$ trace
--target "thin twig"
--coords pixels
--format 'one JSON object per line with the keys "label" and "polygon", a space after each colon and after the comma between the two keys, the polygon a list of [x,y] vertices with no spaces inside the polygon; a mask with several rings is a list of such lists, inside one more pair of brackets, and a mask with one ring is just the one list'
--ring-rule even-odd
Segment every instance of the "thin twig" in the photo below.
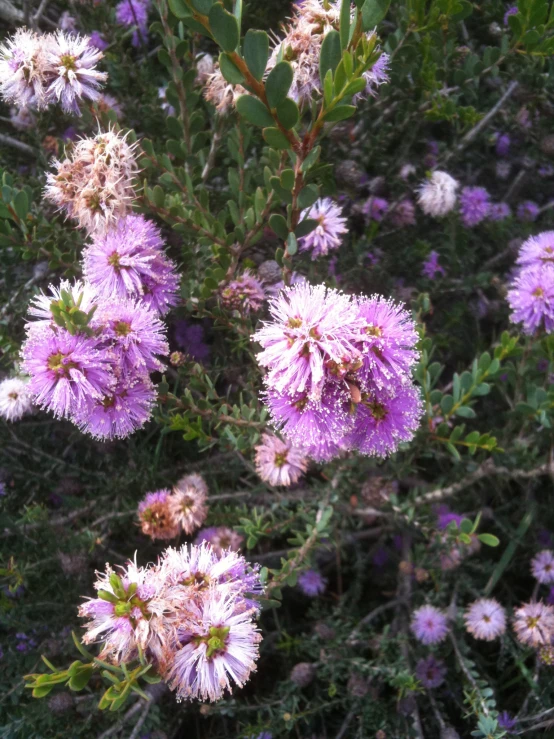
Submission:
{"label": "thin twig", "polygon": [[143,725],[153,704],[153,700],[149,700],[145,702],[144,708],[132,732],[129,737],[129,739],[137,739],[139,732]]}
{"label": "thin twig", "polygon": [[35,158],[38,156],[38,151],[32,147],[9,136],[0,133],[0,143],[17,149],[23,153]]}
{"label": "thin twig", "polygon": [[335,738],[336,739],[342,739],[346,736],[346,732],[347,732],[350,724],[356,713],[356,709],[352,709],[347,715],[340,729]]}

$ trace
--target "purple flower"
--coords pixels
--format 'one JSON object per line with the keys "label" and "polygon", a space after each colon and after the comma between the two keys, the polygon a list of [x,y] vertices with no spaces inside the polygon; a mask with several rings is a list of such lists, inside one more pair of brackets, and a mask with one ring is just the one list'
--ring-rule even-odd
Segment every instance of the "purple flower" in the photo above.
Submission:
{"label": "purple flower", "polygon": [[371,456],[385,457],[397,450],[400,443],[412,440],[419,425],[423,407],[418,389],[411,385],[398,386],[394,395],[390,396],[386,393],[378,394],[362,394],[361,401],[355,405],[355,427],[347,436],[345,442],[347,447],[358,449],[361,453]]}
{"label": "purple flower", "polygon": [[137,26],[133,35],[132,42],[135,47],[139,46],[147,40],[148,15],[150,7],[150,0],[122,0],[116,7],[116,21],[121,25],[130,27]]}
{"label": "purple flower", "polygon": [[444,682],[447,671],[445,664],[442,660],[436,660],[431,654],[427,657],[419,660],[416,665],[415,672],[417,678],[425,688],[430,689],[440,687]]}
{"label": "purple flower", "polygon": [[115,387],[101,398],[90,402],[86,408],[75,414],[75,422],[84,433],[88,433],[95,438],[103,439],[125,438],[144,425],[150,419],[156,398],[156,392],[148,377],[129,377],[125,379],[120,379]]}
{"label": "purple flower", "polygon": [[5,102],[14,104],[19,108],[25,108],[30,106],[45,107],[44,94],[44,79],[46,67],[44,42],[38,35],[21,27],[13,36],[8,38],[4,44],[0,45],[0,92]]}
{"label": "purple flower", "polygon": [[524,222],[534,222],[539,215],[540,209],[538,205],[534,201],[527,200],[519,204],[517,208],[517,215],[518,219]]}
{"label": "purple flower", "polygon": [[489,214],[489,220],[494,221],[501,221],[507,218],[511,217],[512,213],[510,206],[504,202],[491,204]]}
{"label": "purple flower", "polygon": [[89,44],[101,51],[103,51],[108,47],[108,43],[100,32],[94,29],[89,36]]}
{"label": "purple flower", "polygon": [[511,6],[505,13],[503,19],[504,26],[508,26],[508,18],[512,15],[514,15],[518,13],[518,7],[516,6]]}
{"label": "purple flower", "polygon": [[289,486],[297,482],[307,470],[308,462],[302,451],[293,446],[290,441],[283,441],[274,435],[265,433],[262,437],[261,442],[255,449],[256,453],[255,463],[257,472],[261,479],[274,486]]}
{"label": "purple flower", "polygon": [[438,263],[439,255],[437,251],[433,250],[426,259],[423,264],[422,271],[422,275],[430,279],[435,279],[439,275],[445,275],[446,273],[444,268]]}
{"label": "purple flower", "polygon": [[204,329],[202,325],[189,323],[187,320],[180,320],[175,323],[175,330],[174,335],[177,345],[182,349],[194,360],[198,362],[205,363],[209,360],[210,354],[210,348],[205,343]]}
{"label": "purple flower", "polygon": [[346,219],[342,217],[342,209],[330,198],[319,199],[311,208],[302,211],[302,219],[312,219],[318,222],[317,227],[306,236],[299,239],[299,247],[301,251],[311,252],[312,259],[327,255],[329,251],[339,248],[342,242],[342,235],[347,232]]}
{"label": "purple flower", "polygon": [[379,547],[375,552],[372,558],[372,563],[376,568],[381,569],[388,563],[389,559],[389,555],[387,551],[384,547]]}
{"label": "purple flower", "polygon": [[325,590],[327,583],[327,579],[322,576],[317,570],[310,569],[301,573],[298,578],[298,586],[305,595],[309,597],[316,597],[322,594]]}
{"label": "purple flower", "polygon": [[513,323],[522,323],[524,333],[533,334],[539,327],[543,327],[548,334],[554,330],[554,265],[548,263],[542,266],[531,266],[523,269],[508,289],[507,300],[512,312],[510,319]]}
{"label": "purple flower", "polygon": [[[509,733],[513,733],[512,730],[516,728],[517,724],[517,720],[510,715],[508,711],[504,711],[499,714],[497,718],[498,726]],[[517,7],[516,10],[517,13]]]}
{"label": "purple flower", "polygon": [[389,204],[387,200],[379,197],[370,196],[370,197],[363,206],[362,211],[367,217],[370,220],[378,222],[382,221],[389,208]]}
{"label": "purple flower", "polygon": [[178,302],[177,292],[179,283],[179,277],[172,261],[165,256],[160,230],[143,216],[134,214],[118,220],[116,228],[102,235],[94,236],[91,244],[83,252],[85,279],[107,298],[140,297],[142,301],[163,315]]}
{"label": "purple flower", "polygon": [[100,84],[107,79],[107,75],[94,69],[103,56],[102,52],[90,44],[88,38],[77,35],[65,34],[60,31],[50,37],[50,42],[46,45],[45,58],[47,64],[45,98],[47,103],[54,102],[59,102],[64,112],[80,115],[78,101],[85,99],[94,101],[98,99]]}
{"label": "purple flower", "polygon": [[473,635],[476,639],[488,641],[492,641],[504,633],[506,629],[506,613],[503,607],[494,599],[481,598],[473,603],[467,610],[465,614],[465,623],[467,631]]}
{"label": "purple flower", "polygon": [[102,346],[101,339],[79,335],[73,336],[64,331],[55,332],[46,328],[31,334],[22,347],[23,370],[30,375],[29,391],[34,397],[34,402],[41,407],[50,410],[58,417],[67,417],[79,411],[89,403],[91,399],[103,397],[109,393],[113,384],[110,355]]}
{"label": "purple flower", "polygon": [[372,67],[364,72],[363,75],[367,82],[365,90],[361,93],[354,96],[355,100],[365,94],[368,94],[374,97],[377,93],[377,87],[388,82],[390,78],[388,74],[390,65],[390,59],[389,55],[385,53],[382,53]]}
{"label": "purple flower", "polygon": [[0,483],[0,497],[3,497],[7,495],[6,483],[2,481]]}
{"label": "purple flower", "polygon": [[230,310],[236,310],[245,315],[259,310],[262,306],[266,297],[264,288],[262,284],[249,270],[245,270],[243,273],[222,287],[220,291],[221,301],[224,306]]}
{"label": "purple flower", "polygon": [[409,198],[405,198],[399,202],[392,212],[391,215],[391,222],[395,227],[400,228],[416,224],[414,201]]}
{"label": "purple flower", "polygon": [[433,606],[427,605],[419,608],[413,613],[410,627],[417,640],[424,644],[435,644],[443,641],[447,636],[449,629],[446,616],[443,612]]}
{"label": "purple flower", "polygon": [[506,133],[502,134],[497,134],[495,150],[497,155],[501,157],[504,157],[508,155],[510,149],[511,141],[509,134]]}
{"label": "purple flower", "polygon": [[534,578],[541,584],[549,584],[554,583],[554,551],[546,549],[538,553],[531,562],[531,570]]}
{"label": "purple flower", "polygon": [[454,520],[459,528],[464,516],[453,512],[445,506],[440,506],[437,512],[437,526],[439,530],[445,530],[449,525]]}
{"label": "purple flower", "polygon": [[537,234],[536,236],[532,236],[523,243],[520,249],[517,261],[518,264],[525,267],[535,265],[540,265],[548,263],[554,263],[554,231],[547,231]]}
{"label": "purple flower", "polygon": [[463,224],[468,227],[472,227],[480,223],[488,217],[490,209],[490,196],[487,190],[481,187],[464,187],[461,192],[460,197],[460,213]]}

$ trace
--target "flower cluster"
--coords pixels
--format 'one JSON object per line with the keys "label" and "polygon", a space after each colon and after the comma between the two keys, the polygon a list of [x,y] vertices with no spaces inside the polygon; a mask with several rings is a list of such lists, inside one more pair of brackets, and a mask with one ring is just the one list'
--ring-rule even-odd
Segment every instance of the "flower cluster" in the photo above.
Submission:
{"label": "flower cluster", "polygon": [[127,144],[126,137],[113,131],[99,132],[95,137],[80,139],[73,147],[68,158],[63,161],[54,160],[55,173],[48,173],[45,197],[51,201],[69,217],[75,219],[80,227],[85,229],[90,233],[102,233],[108,230],[129,213],[131,202],[134,197],[133,185],[138,169],[134,154],[135,145]]}
{"label": "flower cluster", "polygon": [[158,357],[169,354],[163,324],[154,311],[142,302],[131,299],[112,298],[99,292],[87,283],[63,281],[58,289],[50,285],[50,294],[41,294],[33,300],[29,311],[36,319],[26,324],[27,337],[22,348],[22,368],[30,377],[28,388],[35,404],[54,413],[57,418],[69,418],[83,431],[99,439],[124,438],[140,428],[149,420],[157,394],[148,374],[164,367]]}
{"label": "flower cluster", "polygon": [[542,328],[549,334],[554,330],[554,231],[546,231],[530,238],[522,244],[517,262],[521,269],[508,289],[507,300],[512,310],[511,319],[513,323],[522,323],[524,333],[531,334]]}
{"label": "flower cluster", "polygon": [[88,600],[79,608],[79,615],[89,620],[83,640],[85,644],[102,642],[100,658],[117,665],[138,659],[140,650],[180,699],[219,700],[227,690],[231,692],[234,683],[241,688],[255,669],[261,637],[255,623],[259,608],[252,596],[263,594],[257,566],[250,566],[243,557],[229,550],[217,555],[209,544],[198,546],[166,549],[157,564],[143,568],[131,561],[118,575],[108,565],[104,573],[99,573],[95,586],[97,597]]}
{"label": "flower cluster", "polygon": [[291,442],[317,461],[328,460],[347,450],[357,450],[364,454],[385,457],[396,450],[400,442],[411,440],[419,424],[422,408],[419,394],[411,379],[411,369],[417,359],[415,326],[408,313],[398,305],[381,297],[349,296],[325,287],[304,283],[283,289],[270,305],[272,319],[252,336],[264,349],[258,355],[259,364],[267,368],[265,400],[275,424]]}
{"label": "flower cluster", "polygon": [[337,249],[342,244],[342,235],[347,232],[346,219],[342,217],[342,209],[330,198],[318,199],[315,204],[302,212],[302,220],[307,219],[315,220],[318,224],[315,229],[306,236],[299,239],[299,250],[310,252],[312,260],[327,255],[329,251]]}
{"label": "flower cluster", "polygon": [[193,474],[181,478],[171,490],[165,489],[150,493],[139,503],[138,512],[142,532],[154,539],[171,540],[182,532],[189,535],[203,524],[208,512],[206,504],[207,487],[205,482],[201,476]]}
{"label": "flower cluster", "polygon": [[107,74],[97,71],[96,66],[103,56],[102,52],[91,43],[89,38],[62,31],[41,35],[23,28],[19,30],[0,47],[0,94],[5,101],[21,108],[33,107],[42,110],[49,105],[59,103],[64,112],[80,115],[79,101],[87,99],[93,101],[98,100],[101,84],[107,80]]}

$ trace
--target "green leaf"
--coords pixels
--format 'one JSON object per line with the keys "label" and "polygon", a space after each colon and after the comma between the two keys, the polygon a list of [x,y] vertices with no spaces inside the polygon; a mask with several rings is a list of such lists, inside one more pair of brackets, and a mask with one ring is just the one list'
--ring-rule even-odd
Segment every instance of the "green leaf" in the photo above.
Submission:
{"label": "green leaf", "polygon": [[475,411],[471,408],[467,406],[461,406],[455,410],[455,415],[459,416],[459,417],[472,419],[476,417]]}
{"label": "green leaf", "polygon": [[269,54],[269,39],[267,34],[263,31],[250,29],[246,34],[243,43],[243,56],[250,71],[257,80],[261,80],[264,74]]}
{"label": "green leaf", "polygon": [[17,194],[14,199],[14,209],[20,220],[24,221],[28,213],[28,209],[29,207],[27,194],[24,190],[20,190]]}
{"label": "green leaf", "polygon": [[276,107],[276,113],[280,123],[285,129],[290,130],[295,126],[299,118],[299,109],[296,103],[291,98],[287,98]]}
{"label": "green leaf", "polygon": [[286,245],[287,243],[287,251],[288,255],[292,256],[297,253],[298,247],[297,240],[295,234],[292,232],[288,234]]}
{"label": "green leaf", "polygon": [[298,198],[298,203],[299,207],[303,210],[310,207],[315,203],[319,196],[319,190],[315,184],[309,184],[300,191]]}
{"label": "green leaf", "polygon": [[338,31],[333,30],[328,32],[324,39],[321,49],[319,70],[322,84],[324,84],[326,74],[330,69],[333,75],[340,62],[342,54],[341,49],[341,39]]}
{"label": "green leaf", "polygon": [[281,186],[286,190],[290,191],[293,189],[295,177],[293,169],[286,169],[281,173],[280,182]]}
{"label": "green leaf", "polygon": [[219,57],[219,62],[220,70],[225,80],[231,84],[241,84],[245,82],[244,77],[234,63],[226,53],[222,52]]}
{"label": "green leaf", "polygon": [[305,173],[313,166],[317,163],[321,152],[321,147],[317,146],[310,152],[303,162],[301,166],[301,171]]}
{"label": "green leaf", "polygon": [[349,39],[350,29],[350,23],[351,11],[350,13],[351,4],[350,0],[342,0],[340,15],[340,37],[341,47],[343,50],[347,48]]}
{"label": "green leaf", "polygon": [[92,667],[84,667],[79,670],[77,674],[71,677],[68,684],[70,689],[75,691],[79,691],[83,689],[88,683],[92,675],[93,670]]}
{"label": "green leaf", "polygon": [[214,4],[209,11],[209,18],[210,28],[215,40],[225,52],[233,52],[237,47],[239,42],[240,34],[239,25],[236,18],[225,10],[221,4]]}
{"label": "green leaf", "polygon": [[282,215],[278,214],[273,214],[269,220],[269,226],[275,233],[278,237],[284,240],[288,239],[289,231],[288,226],[286,220]]}
{"label": "green leaf", "polygon": [[172,12],[176,17],[180,19],[191,16],[191,12],[185,1],[186,0],[169,0],[169,6]]}
{"label": "green leaf", "polygon": [[44,697],[50,693],[54,686],[54,685],[35,687],[32,691],[32,696],[35,698],[40,698]]}
{"label": "green leaf", "polygon": [[497,537],[491,534],[485,533],[477,534],[477,538],[483,543],[488,546],[495,547],[499,545],[500,541]]}
{"label": "green leaf", "polygon": [[193,6],[200,14],[204,15],[208,15],[213,4],[215,0],[191,0]]}
{"label": "green leaf", "polygon": [[290,143],[285,135],[277,128],[270,127],[268,128],[264,128],[262,134],[264,139],[269,146],[276,149],[286,149],[291,147]]}
{"label": "green leaf", "polygon": [[365,2],[361,9],[363,30],[366,32],[371,31],[384,19],[388,11],[390,4],[390,0],[365,0]]}
{"label": "green leaf", "polygon": [[315,219],[311,219],[307,218],[299,223],[295,230],[295,235],[300,238],[309,234],[319,225],[319,221]]}
{"label": "green leaf", "polygon": [[273,68],[268,76],[265,84],[267,100],[271,108],[275,108],[285,100],[293,80],[293,72],[292,67],[287,61],[281,61]]}
{"label": "green leaf", "polygon": [[266,107],[259,99],[249,95],[241,95],[236,102],[236,108],[239,114],[252,124],[263,128],[270,126],[274,123],[273,119]]}
{"label": "green leaf", "polygon": [[324,122],[332,122],[341,121],[351,117],[356,113],[356,107],[352,105],[338,105],[324,115]]}

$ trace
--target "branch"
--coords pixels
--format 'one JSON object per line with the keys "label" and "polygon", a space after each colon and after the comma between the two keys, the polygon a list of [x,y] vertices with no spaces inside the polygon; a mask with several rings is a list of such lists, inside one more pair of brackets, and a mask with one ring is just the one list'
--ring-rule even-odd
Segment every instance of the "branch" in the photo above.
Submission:
{"label": "branch", "polygon": [[[19,150],[21,152],[35,158],[38,156],[38,152],[32,147],[9,136],[0,133],[0,144],[3,144]],[[1,16],[1,10],[0,13]]]}

